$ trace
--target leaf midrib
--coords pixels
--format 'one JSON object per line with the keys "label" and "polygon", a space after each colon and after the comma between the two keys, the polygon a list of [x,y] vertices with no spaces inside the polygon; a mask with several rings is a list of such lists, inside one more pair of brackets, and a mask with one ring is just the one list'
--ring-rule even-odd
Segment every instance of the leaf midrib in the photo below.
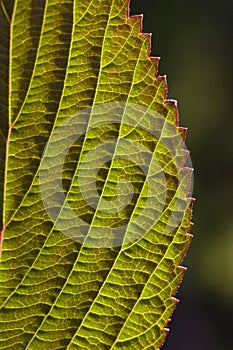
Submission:
{"label": "leaf midrib", "polygon": [[[4,233],[6,228],[5,218],[6,210],[6,206],[7,184],[8,167],[9,153],[9,142],[12,128],[11,121],[11,98],[12,86],[11,82],[12,76],[12,39],[13,25],[15,16],[15,12],[18,0],[15,0],[12,15],[12,19],[8,22],[9,24],[9,29],[10,33],[9,40],[9,65],[8,70],[9,68],[8,83],[9,90],[8,93],[8,127],[6,143],[5,154],[5,165],[4,169],[3,188],[3,202],[2,219],[2,223],[3,225],[0,239],[1,241],[0,254],[2,250],[2,245]],[[5,15],[7,13],[4,5],[3,0],[1,3]],[[8,18],[9,20],[9,15]]]}

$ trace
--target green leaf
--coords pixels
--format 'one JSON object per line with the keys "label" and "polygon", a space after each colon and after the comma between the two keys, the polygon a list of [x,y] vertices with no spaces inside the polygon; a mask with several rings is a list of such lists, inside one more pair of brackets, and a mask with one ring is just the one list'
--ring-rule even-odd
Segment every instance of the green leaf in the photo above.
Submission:
{"label": "green leaf", "polygon": [[[185,167],[187,152],[183,150],[184,130],[177,127],[177,108],[175,102],[166,99],[166,78],[156,77],[158,58],[149,57],[150,35],[141,33],[141,16],[128,16],[128,1],[124,0],[1,0],[0,15],[0,153],[0,210],[1,244],[0,283],[0,349],[129,349],[158,349],[165,340],[167,323],[177,301],[173,297],[185,270],[179,266],[190,243],[191,200],[188,196],[191,170]],[[97,187],[93,192],[92,174]],[[128,194],[133,187],[133,196]]]}

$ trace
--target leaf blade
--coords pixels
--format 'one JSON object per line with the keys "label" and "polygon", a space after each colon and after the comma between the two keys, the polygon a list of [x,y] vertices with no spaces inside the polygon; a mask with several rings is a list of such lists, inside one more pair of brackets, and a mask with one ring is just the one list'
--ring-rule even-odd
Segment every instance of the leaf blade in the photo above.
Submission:
{"label": "leaf blade", "polygon": [[[159,346],[164,338],[163,328],[174,306],[171,295],[175,292],[167,287],[161,290],[166,294],[162,299],[164,310],[158,319],[150,320],[151,330],[150,338],[145,344],[139,339],[144,337],[139,323],[134,330],[132,324],[143,310],[149,314],[148,305],[142,306],[143,302],[141,298],[151,287],[150,280],[156,275],[154,286],[155,291],[161,272],[157,272],[171,244],[173,250],[167,260],[172,259],[174,264],[165,263],[169,272],[168,285],[177,285],[182,273],[176,269],[190,240],[186,234],[189,229],[190,208],[176,231],[165,238],[161,222],[169,222],[166,210],[148,234],[152,242],[145,237],[129,247],[101,248],[92,248],[85,244],[81,246],[63,235],[50,220],[40,199],[39,172],[43,161],[42,152],[54,129],[70,116],[85,108],[103,103],[116,102],[136,103],[156,111],[175,126],[177,119],[176,106],[165,99],[166,83],[164,78],[154,78],[158,63],[158,59],[148,59],[149,35],[140,34],[141,17],[127,18],[128,2],[123,0],[102,2],[95,0],[81,4],[75,1],[64,1],[48,0],[40,7],[44,14],[43,23],[36,29],[40,36],[38,43],[33,46],[35,59],[32,75],[28,74],[24,95],[15,84],[14,113],[19,115],[10,133],[9,162],[6,207],[7,211],[1,262],[1,287],[2,311],[0,315],[1,343],[3,348],[20,348],[22,343],[28,350],[49,345],[51,349],[71,348],[89,348],[98,343],[99,348],[118,348],[125,344],[133,350],[137,346]],[[79,169],[79,162],[71,153],[70,160],[65,166],[64,171],[68,178],[67,197],[76,207],[81,208],[81,204],[72,198],[79,193],[75,183]],[[86,154],[92,142],[97,143],[101,140],[97,132],[93,137],[91,130],[82,143],[75,148]],[[100,201],[112,194],[110,183],[100,174],[98,179],[105,184],[100,196]],[[176,210],[172,200],[176,200],[178,188],[174,183],[167,198],[169,210]],[[116,160],[117,148],[114,160],[105,170],[110,174],[109,180],[116,184],[112,171],[121,172]],[[138,189],[138,200],[135,205],[139,214],[145,191],[143,187]],[[121,285],[122,266],[132,266],[127,272]],[[92,218],[94,224],[103,221],[103,217],[97,213]],[[172,243],[174,238],[181,241],[179,254],[175,253],[176,242]],[[124,295],[119,305],[114,299],[121,291]],[[103,128],[102,140],[113,137]],[[16,160],[16,153],[24,152],[21,162]],[[89,125],[96,117],[95,110],[91,111]],[[97,335],[90,336],[93,326],[98,330]],[[21,62],[25,61],[26,50],[22,50]],[[115,317],[108,313],[114,304]],[[102,325],[106,325],[108,332],[101,332]],[[46,63],[47,74],[45,78],[42,73]],[[118,138],[126,132],[124,128],[118,133]],[[126,336],[135,333],[129,343]],[[42,139],[34,138],[37,133],[43,135]],[[115,135],[116,130],[110,125],[111,133]],[[153,306],[157,311],[160,306],[158,302]],[[154,238],[152,232],[160,237],[160,241]],[[37,126],[32,125],[34,119],[39,121]],[[33,4],[27,8],[28,14],[33,8]],[[141,270],[134,267],[137,260]],[[105,311],[101,315],[100,304]],[[10,321],[3,330],[6,320]],[[23,74],[16,81],[22,81]],[[20,16],[20,6],[16,12]],[[15,74],[20,74],[20,70],[15,70]],[[4,140],[2,150],[6,150]],[[169,165],[164,163],[163,170]],[[152,252],[157,249],[160,254]],[[29,116],[32,111],[35,117]],[[149,247],[150,253],[144,250]],[[177,163],[170,157],[173,164]],[[173,175],[166,169],[167,174]],[[19,193],[15,190],[18,185]],[[140,139],[139,135],[133,136]]]}

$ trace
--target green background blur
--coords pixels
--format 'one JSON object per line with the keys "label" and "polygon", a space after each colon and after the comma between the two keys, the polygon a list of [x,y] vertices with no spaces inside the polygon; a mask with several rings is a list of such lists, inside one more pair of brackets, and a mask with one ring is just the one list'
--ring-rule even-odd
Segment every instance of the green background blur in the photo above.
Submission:
{"label": "green background blur", "polygon": [[186,144],[191,151],[192,162],[195,169],[194,186],[194,195],[197,199],[194,205],[193,221],[195,225],[192,229],[194,237],[190,250],[183,264],[189,268],[177,295],[181,301],[177,307],[169,326],[171,330],[162,350],[233,350],[233,344],[233,181],[233,18],[233,0],[210,1],[188,0],[131,0],[131,14],[144,13],[143,32],[153,32],[152,41],[152,55],[162,57],[159,67],[159,75],[167,75],[169,88],[168,97],[178,99],[180,125],[189,127]]}

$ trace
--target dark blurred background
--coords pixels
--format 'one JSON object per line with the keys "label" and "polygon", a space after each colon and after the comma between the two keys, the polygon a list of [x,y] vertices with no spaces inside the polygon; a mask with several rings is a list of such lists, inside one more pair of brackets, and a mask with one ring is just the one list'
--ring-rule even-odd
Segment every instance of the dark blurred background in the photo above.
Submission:
{"label": "dark blurred background", "polygon": [[144,13],[143,32],[152,32],[152,55],[161,57],[159,68],[159,75],[167,75],[169,88],[168,97],[178,99],[180,125],[189,127],[186,144],[190,150],[195,173],[194,195],[197,199],[194,205],[193,221],[195,225],[192,230],[194,237],[191,247],[183,264],[189,268],[177,295],[181,301],[177,307],[169,326],[170,330],[166,343],[161,350],[233,350],[233,186],[233,0],[210,1],[188,0],[131,0],[131,14]]}

